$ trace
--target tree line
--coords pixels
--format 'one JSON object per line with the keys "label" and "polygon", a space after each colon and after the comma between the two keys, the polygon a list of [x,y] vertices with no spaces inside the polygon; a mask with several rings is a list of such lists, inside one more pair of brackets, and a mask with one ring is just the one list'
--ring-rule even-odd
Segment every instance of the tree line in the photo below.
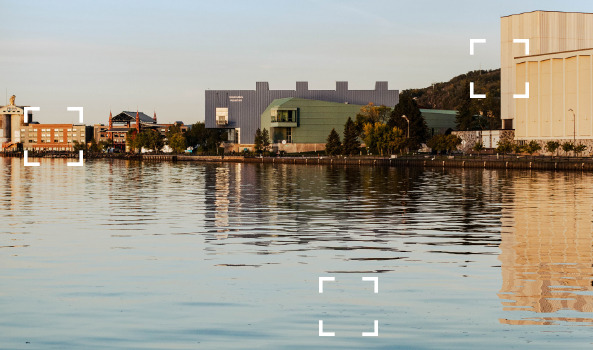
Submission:
{"label": "tree line", "polygon": [[[184,132],[179,125],[173,125],[168,128],[164,135],[160,132],[154,129],[147,128],[143,129],[139,132],[135,129],[131,129],[127,132],[126,143],[131,152],[140,152],[141,149],[146,149],[155,152],[161,151],[166,144],[171,148],[173,153],[182,153],[189,149],[194,153],[216,153],[221,143],[227,140],[226,130],[206,128],[204,122],[197,122]],[[113,140],[109,139],[97,142],[94,137],[88,145],[74,141],[74,151],[83,150],[93,153],[97,153],[106,152],[114,147]]]}

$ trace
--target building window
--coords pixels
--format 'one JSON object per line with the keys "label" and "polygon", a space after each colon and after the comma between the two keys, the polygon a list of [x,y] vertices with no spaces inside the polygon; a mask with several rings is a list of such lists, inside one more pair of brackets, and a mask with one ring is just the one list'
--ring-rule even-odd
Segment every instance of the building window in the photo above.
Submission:
{"label": "building window", "polygon": [[287,143],[292,143],[292,128],[287,128],[286,131]]}

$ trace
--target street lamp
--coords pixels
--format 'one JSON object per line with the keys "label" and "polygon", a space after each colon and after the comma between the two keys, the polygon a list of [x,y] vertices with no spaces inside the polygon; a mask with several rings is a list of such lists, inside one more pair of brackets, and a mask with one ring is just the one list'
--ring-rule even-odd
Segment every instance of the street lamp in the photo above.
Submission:
{"label": "street lamp", "polygon": [[577,146],[576,145],[576,116],[574,111],[572,108],[567,111],[571,111],[573,115],[573,145]]}
{"label": "street lamp", "polygon": [[409,140],[410,134],[410,121],[407,117],[406,115],[402,115],[402,119],[403,117],[407,122],[408,126],[407,131],[407,137]]}

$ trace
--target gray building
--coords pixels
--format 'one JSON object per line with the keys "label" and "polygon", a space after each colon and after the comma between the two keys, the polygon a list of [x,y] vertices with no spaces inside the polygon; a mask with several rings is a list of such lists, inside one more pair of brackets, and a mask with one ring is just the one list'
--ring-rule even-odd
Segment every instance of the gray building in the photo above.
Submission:
{"label": "gray building", "polygon": [[271,102],[276,99],[292,97],[350,104],[365,105],[371,102],[376,105],[384,105],[392,108],[399,102],[399,90],[388,90],[388,82],[376,82],[375,90],[348,90],[348,82],[336,82],[336,90],[308,90],[308,82],[296,82],[296,90],[270,90],[268,82],[256,82],[256,90],[205,90],[205,124],[207,128],[220,128],[227,129],[229,133],[229,142],[244,144],[253,144],[255,131],[261,127],[261,115]]}

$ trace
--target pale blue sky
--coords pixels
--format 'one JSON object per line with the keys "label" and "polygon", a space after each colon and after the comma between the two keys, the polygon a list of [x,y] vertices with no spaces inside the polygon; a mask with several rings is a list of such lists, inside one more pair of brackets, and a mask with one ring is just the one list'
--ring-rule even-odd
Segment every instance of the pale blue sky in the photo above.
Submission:
{"label": "pale blue sky", "polygon": [[[500,16],[540,9],[547,10],[593,12],[593,1],[329,1],[220,1],[30,1],[0,0],[0,89],[17,96],[17,104],[42,107],[35,117],[42,122],[76,122],[76,113],[66,112],[66,106],[85,106],[85,123],[107,122],[108,113],[139,109],[150,115],[156,109],[160,122],[179,120],[191,123],[204,119],[204,89],[255,89],[255,81],[270,81],[270,89],[294,89],[295,81],[309,81],[310,89],[334,89],[336,80],[349,80],[351,89],[373,89],[375,80],[387,80],[391,89],[424,87],[474,69],[491,69],[500,67]],[[469,56],[469,38],[486,38],[488,43],[479,47],[475,56]]]}

